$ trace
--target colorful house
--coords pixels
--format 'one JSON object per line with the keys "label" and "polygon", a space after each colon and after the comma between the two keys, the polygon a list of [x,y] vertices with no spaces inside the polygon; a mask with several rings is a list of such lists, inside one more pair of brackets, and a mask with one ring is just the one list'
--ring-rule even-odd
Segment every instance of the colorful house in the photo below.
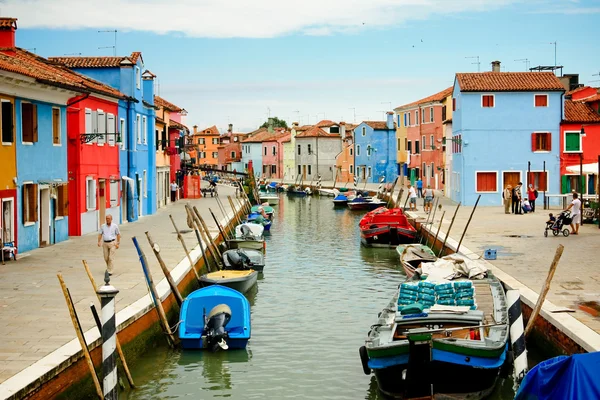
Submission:
{"label": "colorful house", "polygon": [[410,116],[410,112],[399,107],[394,109],[396,120],[396,144],[398,168],[399,174],[402,180],[401,182],[404,183],[409,172],[408,168],[410,155],[408,149],[408,131]]}
{"label": "colorful house", "polygon": [[453,93],[453,133],[452,142],[446,144],[453,150],[451,199],[472,206],[481,194],[480,205],[502,205],[502,189],[509,183],[514,187],[518,182],[535,184],[539,192],[560,193],[559,144],[560,146],[559,129],[562,116],[564,87],[556,76],[549,72],[500,72],[500,62],[493,62],[493,72],[475,73],[457,73]]}
{"label": "colorful house", "polygon": [[346,185],[354,180],[354,154],[353,131],[355,125],[351,124],[347,124],[344,122],[340,122],[340,134],[342,138],[342,150],[336,157],[336,166],[337,172],[335,177],[335,181]]}
{"label": "colorful house", "polygon": [[227,132],[221,136],[221,143],[218,149],[218,168],[222,170],[241,172],[244,171],[244,167],[241,161],[242,159],[242,150],[241,141],[246,138],[246,134],[242,133],[233,133],[233,124],[229,124]]}
{"label": "colorful house", "polygon": [[269,179],[280,179],[283,177],[284,153],[283,145],[286,140],[290,139],[292,133],[279,130],[262,142],[263,149],[262,168],[262,176]]}
{"label": "colorful house", "polygon": [[444,193],[450,193],[452,189],[451,187],[452,165],[452,147],[447,145],[448,143],[452,143],[452,92],[442,101],[442,118],[443,128],[442,151],[444,156],[443,167],[444,174],[443,175]]}
{"label": "colorful house", "polygon": [[290,132],[290,138],[284,142],[283,148],[284,154],[284,164],[283,168],[286,181],[296,181],[298,177],[297,173],[296,160],[297,151],[296,138],[297,135],[307,130],[308,129],[312,128],[312,125],[299,126],[298,122],[293,122]]}
{"label": "colorful house", "polygon": [[154,75],[148,71],[144,73],[144,64],[141,52],[134,52],[129,56],[103,57],[53,57],[49,59],[112,87],[127,95],[127,100],[119,100],[118,130],[121,135],[120,156],[119,162],[121,179],[121,222],[136,221],[140,216],[152,214],[156,211],[156,163],[154,126],[155,128],[154,86]]}
{"label": "colorful house", "polygon": [[242,157],[242,162],[244,166],[244,170],[248,170],[248,166],[251,160],[255,176],[261,177],[263,168],[262,162],[263,152],[263,148],[262,144],[263,140],[270,138],[275,133],[269,132],[267,128],[260,128],[248,134],[248,137],[241,141]]}
{"label": "colorful house", "polygon": [[354,149],[355,169],[354,174],[359,177],[360,182],[378,183],[383,178],[385,182],[393,182],[398,175],[398,166],[396,158],[397,154],[396,143],[396,128],[393,118],[393,112],[387,112],[387,121],[362,121],[354,130]]}
{"label": "colorful house", "polygon": [[[598,179],[597,166],[591,174],[587,164],[593,165],[597,163],[600,152],[600,95],[597,88],[583,87],[569,92],[565,95],[564,116],[560,128],[560,159],[561,193],[569,193],[574,190],[586,194],[596,194]],[[581,172],[581,184],[577,184]]]}
{"label": "colorful house", "polygon": [[[442,114],[443,102],[453,92],[451,87],[427,97],[394,109],[398,116],[402,115],[402,121],[403,128],[400,133],[406,132],[406,146],[411,152],[409,167],[410,171],[409,177],[413,180],[421,178],[425,187],[429,185],[435,189],[443,189],[444,173],[443,165],[445,164],[443,149],[444,118]],[[408,156],[405,156],[405,163]]]}
{"label": "colorful house", "polygon": [[316,125],[306,130],[302,131],[295,136],[295,144],[297,149],[295,162],[296,164],[296,173],[301,176],[303,181],[317,181],[319,175],[323,181],[333,181],[336,168],[336,158],[342,150],[342,138],[339,132],[331,133],[324,129],[330,130],[330,126],[322,128]]}
{"label": "colorful house", "polygon": [[206,166],[213,168],[218,168],[218,149],[220,145],[220,133],[215,125],[213,126],[199,131],[195,125],[193,128],[192,140],[197,149],[193,154],[189,154],[195,159],[195,165]]}

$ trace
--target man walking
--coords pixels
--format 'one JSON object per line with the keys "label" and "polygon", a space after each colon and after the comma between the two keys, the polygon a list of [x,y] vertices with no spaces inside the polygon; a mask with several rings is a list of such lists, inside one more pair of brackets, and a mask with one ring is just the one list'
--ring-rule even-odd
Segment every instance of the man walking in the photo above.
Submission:
{"label": "man walking", "polygon": [[171,202],[175,202],[177,198],[177,194],[178,186],[174,179],[170,184],[171,196]]}
{"label": "man walking", "polygon": [[504,208],[505,214],[511,214],[510,210],[512,194],[512,187],[509,183],[504,190],[503,192],[503,196]]}
{"label": "man walking", "polygon": [[103,254],[109,275],[113,275],[114,267],[113,263],[115,252],[119,248],[121,236],[117,223],[112,223],[112,215],[108,214],[106,217],[106,223],[101,226],[98,237],[98,247],[103,247]]}
{"label": "man walking", "polygon": [[417,195],[415,189],[412,185],[409,184],[408,186],[409,192],[409,206],[411,211],[416,211],[416,203]]}
{"label": "man walking", "polygon": [[571,234],[576,235],[578,234],[578,230],[581,222],[581,200],[578,199],[578,193],[573,193],[573,200],[566,210],[572,209],[572,213],[571,217],[572,221],[570,225],[571,229]]}
{"label": "man walking", "polygon": [[512,212],[517,215],[521,215],[522,214],[521,203],[521,190],[522,182],[520,182],[513,188],[512,195]]}
{"label": "man walking", "polygon": [[422,198],[423,196],[423,183],[421,179],[422,178],[419,178],[416,183],[417,190],[417,194],[419,198]]}

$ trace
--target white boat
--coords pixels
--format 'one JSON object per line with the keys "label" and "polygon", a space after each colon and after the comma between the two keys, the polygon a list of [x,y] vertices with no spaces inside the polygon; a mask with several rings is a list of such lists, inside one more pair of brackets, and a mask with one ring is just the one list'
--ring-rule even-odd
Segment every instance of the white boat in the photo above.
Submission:
{"label": "white boat", "polygon": [[320,188],[322,189],[318,189],[318,191],[319,195],[324,196],[328,196],[335,197],[340,193],[339,190],[335,189],[326,189]]}
{"label": "white boat", "polygon": [[251,238],[256,240],[260,240],[263,236],[264,228],[261,224],[248,223],[244,223],[239,225],[235,227],[235,237],[238,239],[244,239]]}
{"label": "white boat", "polygon": [[277,194],[267,193],[261,193],[260,195],[259,193],[260,202],[262,203],[267,202],[270,206],[277,205],[279,202],[279,197]]}

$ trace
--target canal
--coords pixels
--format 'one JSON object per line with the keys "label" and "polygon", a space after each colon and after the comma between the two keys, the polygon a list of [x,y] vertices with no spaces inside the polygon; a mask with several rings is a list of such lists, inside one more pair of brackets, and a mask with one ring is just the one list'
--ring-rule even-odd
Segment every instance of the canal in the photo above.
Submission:
{"label": "canal", "polygon": [[[358,223],[364,213],[334,208],[330,198],[292,198],[282,195],[280,204],[276,208],[275,222],[267,239],[267,260],[264,274],[253,292],[248,295],[252,308],[252,336],[246,351],[221,352],[212,354],[199,351],[175,351],[168,349],[162,340],[136,363],[132,371],[138,388],[123,395],[126,399],[220,398],[247,399],[380,399],[375,378],[363,374],[357,349],[363,344],[370,325],[376,322],[378,312],[385,306],[404,277],[394,249],[368,249],[361,247]],[[508,380],[497,388],[491,399],[513,399],[512,382]]]}

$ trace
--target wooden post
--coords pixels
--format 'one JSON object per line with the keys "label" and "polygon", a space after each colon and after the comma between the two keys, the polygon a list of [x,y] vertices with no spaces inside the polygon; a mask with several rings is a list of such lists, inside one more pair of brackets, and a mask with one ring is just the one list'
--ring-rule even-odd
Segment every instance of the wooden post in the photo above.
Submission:
{"label": "wooden post", "polygon": [[216,224],[220,234],[222,238],[225,243],[227,242],[227,238],[218,220],[215,215],[209,207],[209,212],[210,212]]}
{"label": "wooden post", "polygon": [[[185,207],[188,214],[188,218],[191,218],[192,223],[198,242],[199,246],[205,265],[207,271],[210,272],[211,270],[210,265],[208,261],[202,239],[200,236],[198,224],[194,216],[190,206],[186,203]],[[200,277],[199,279],[198,279],[201,284]],[[218,267],[215,269],[218,270]]]}
{"label": "wooden post", "polygon": [[175,297],[175,299],[180,307],[183,303],[183,299],[176,284],[171,275],[165,263],[160,254],[160,248],[158,244],[153,241],[148,231],[145,232],[149,243],[155,255],[164,274]]}
{"label": "wooden post", "polygon": [[103,391],[98,378],[86,343],[85,338],[80,326],[76,312],[68,291],[61,274],[57,274],[58,279],[67,305],[72,323],[81,346],[96,389],[97,394],[100,399],[104,399]]}
{"label": "wooden post", "polygon": [[470,223],[476,209],[479,201],[481,197],[481,194],[480,194],[477,199],[475,204],[470,215],[464,230],[459,241],[459,243],[456,250],[456,253],[458,253],[462,242]]}
{"label": "wooden post", "polygon": [[138,253],[147,284],[160,321],[167,336],[167,340],[170,346],[174,347],[176,343],[176,339],[171,330],[160,298],[154,284],[152,275],[148,266],[147,259],[135,236],[133,236],[132,240]]}
{"label": "wooden post", "polygon": [[419,243],[422,243],[423,236],[422,235],[423,230],[425,224],[425,228],[428,225],[430,217],[432,216],[431,213],[429,213],[427,214],[427,218],[424,225],[422,221],[419,231],[419,234],[420,238]]}
{"label": "wooden post", "polygon": [[203,242],[206,244],[206,248],[211,255],[213,259],[215,264],[216,270],[220,270],[219,263],[219,257],[213,250],[210,239],[208,237],[209,235],[200,223],[197,215],[194,210],[190,206],[190,211],[191,211],[199,231],[202,237]]}
{"label": "wooden post", "polygon": [[388,200],[386,205],[387,205],[389,209],[393,204],[393,194],[396,184],[398,181],[399,177],[397,176],[394,182],[388,195]]}
{"label": "wooden post", "polygon": [[218,257],[218,261],[222,259],[222,255],[216,244],[216,243],[213,239],[207,225],[206,224],[196,207],[196,206],[191,207],[193,208],[194,212],[204,229],[205,233],[208,238],[209,242],[215,251],[215,253]]}
{"label": "wooden post", "polygon": [[196,269],[189,252],[185,243],[184,239],[176,225],[173,218],[171,214],[170,213],[169,217],[176,231],[178,241],[180,241],[185,252],[191,267],[195,274],[198,281],[199,283],[200,281],[200,277]]}
{"label": "wooden post", "polygon": [[230,206],[233,212],[235,222],[237,223],[235,224],[241,224],[238,214],[238,212],[235,207],[234,203],[231,197],[232,196],[228,196],[227,195]]}
{"label": "wooden post", "polygon": [[546,280],[542,289],[540,293],[536,304],[531,314],[525,329],[525,336],[527,336],[532,329],[534,325],[536,319],[542,307],[545,300],[547,294],[550,288],[550,285],[557,267],[559,261],[562,255],[564,248],[563,244],[559,244],[556,251],[555,255],[550,267]]}
{"label": "wooden post", "polygon": [[444,249],[444,247],[447,241],[450,232],[456,217],[458,211],[461,205],[461,202],[459,202],[459,204],[457,206],[454,214],[447,232],[443,243],[441,247],[439,254],[438,252],[438,257],[440,257]]}
{"label": "wooden post", "polygon": [[401,198],[403,194],[404,189],[402,186],[399,191],[398,195],[394,204],[394,207],[397,208],[398,208],[401,200]]}
{"label": "wooden post", "polygon": [[[434,219],[436,214],[437,208],[437,206],[439,202],[439,197],[436,197],[436,199],[434,203],[433,208],[434,208],[433,213],[430,224],[432,225],[432,229],[433,227]],[[428,239],[426,239],[426,241],[425,245],[427,245]],[[430,213],[431,215],[431,210]]]}
{"label": "wooden post", "polygon": [[431,250],[434,251],[435,244],[437,241],[438,236],[440,231],[444,216],[445,216],[445,209],[444,212],[443,211],[442,216],[439,224],[438,229],[435,236],[433,243],[431,247]]}
{"label": "wooden post", "polygon": [[[121,347],[120,342],[117,335],[116,340],[116,346],[117,352],[121,361],[125,374],[129,383],[132,388],[136,388],[127,364],[126,359]],[[101,301],[96,291],[98,287],[92,274],[86,261],[87,260],[82,260],[84,267],[94,291],[97,295],[98,301]],[[101,334],[101,327],[99,327],[100,332]]]}

